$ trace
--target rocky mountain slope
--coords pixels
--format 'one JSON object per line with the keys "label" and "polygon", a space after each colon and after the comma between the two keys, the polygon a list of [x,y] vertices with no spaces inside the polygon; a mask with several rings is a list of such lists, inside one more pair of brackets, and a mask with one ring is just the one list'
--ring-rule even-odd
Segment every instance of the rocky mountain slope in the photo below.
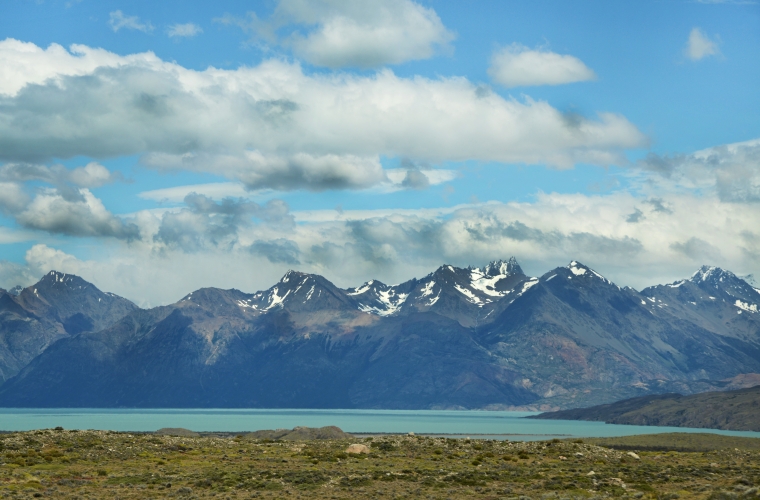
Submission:
{"label": "rocky mountain slope", "polygon": [[[191,293],[175,304],[148,310],[132,309],[110,325],[108,315],[90,309],[58,315],[71,326],[53,343],[0,388],[1,406],[188,407],[444,408],[571,407],[614,401],[627,397],[664,392],[694,392],[726,387],[725,379],[739,380],[760,372],[760,292],[727,271],[704,267],[688,280],[641,291],[619,287],[585,265],[575,261],[539,277],[527,277],[513,258],[480,268],[441,267],[426,277],[391,286],[375,280],[343,291],[323,277],[291,271],[270,289],[254,293],[206,288]],[[34,287],[24,290],[13,303],[28,313],[46,317],[45,307],[95,303],[65,298],[86,283],[73,284],[59,296],[46,295],[46,306],[35,303]],[[69,319],[79,312],[89,320]]]}
{"label": "rocky mountain slope", "polygon": [[23,289],[17,287],[9,293],[0,289],[0,383],[14,375],[55,341],[87,331],[101,331],[137,308],[132,302],[112,294],[102,292],[93,285],[76,276],[51,271],[34,286]]}
{"label": "rocky mountain slope", "polygon": [[529,418],[548,419],[601,421],[617,424],[666,426],[754,431],[760,431],[760,385],[752,388],[721,392],[710,392],[684,396],[680,394],[669,394],[645,396],[593,407],[543,413]]}

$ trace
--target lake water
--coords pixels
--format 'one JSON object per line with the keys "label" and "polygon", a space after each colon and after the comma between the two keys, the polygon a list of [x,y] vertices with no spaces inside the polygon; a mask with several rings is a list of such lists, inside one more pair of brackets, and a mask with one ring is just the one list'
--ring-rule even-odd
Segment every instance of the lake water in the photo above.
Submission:
{"label": "lake water", "polygon": [[181,427],[197,431],[242,432],[264,429],[291,428],[298,426],[318,427],[333,425],[351,433],[387,433],[450,434],[486,438],[518,440],[537,440],[574,437],[603,437],[670,432],[710,432],[719,434],[760,438],[760,432],[727,431],[668,427],[614,425],[597,422],[536,420],[520,418],[534,413],[527,412],[473,411],[442,411],[366,410],[199,409],[0,409],[0,431],[32,430],[60,426],[66,429],[93,429],[123,431],[153,431],[165,427]]}

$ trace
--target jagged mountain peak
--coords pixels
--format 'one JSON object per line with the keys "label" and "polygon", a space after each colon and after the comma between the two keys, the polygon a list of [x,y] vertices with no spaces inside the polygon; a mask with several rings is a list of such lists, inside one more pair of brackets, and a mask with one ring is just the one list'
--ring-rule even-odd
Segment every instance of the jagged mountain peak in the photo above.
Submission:
{"label": "jagged mountain peak", "polygon": [[703,266],[688,279],[701,289],[717,297],[721,297],[731,303],[741,311],[745,311],[751,313],[760,313],[760,291],[745,280],[737,276],[732,272],[713,266]]}
{"label": "jagged mountain peak", "polygon": [[89,282],[76,275],[64,273],[52,270],[49,273],[45,274],[35,286],[36,290],[41,290],[51,288],[64,288],[64,287],[72,289],[77,288],[81,288],[87,286],[93,286]]}
{"label": "jagged mountain peak", "polygon": [[693,273],[689,280],[696,283],[701,282],[707,282],[716,283],[721,282],[727,279],[735,279],[738,277],[731,272],[721,269],[720,267],[703,265],[700,269]]}
{"label": "jagged mountain peak", "polygon": [[514,255],[506,261],[502,260],[493,261],[491,262],[483,268],[483,273],[487,276],[507,275],[518,274],[524,274]]}
{"label": "jagged mountain peak", "polygon": [[243,308],[249,308],[256,313],[265,313],[272,310],[281,309],[287,309],[292,312],[309,312],[321,309],[330,310],[347,308],[356,309],[353,299],[345,291],[338,288],[325,278],[319,275],[304,273],[299,271],[289,270],[276,284],[266,290],[257,292],[240,301],[238,305]]}

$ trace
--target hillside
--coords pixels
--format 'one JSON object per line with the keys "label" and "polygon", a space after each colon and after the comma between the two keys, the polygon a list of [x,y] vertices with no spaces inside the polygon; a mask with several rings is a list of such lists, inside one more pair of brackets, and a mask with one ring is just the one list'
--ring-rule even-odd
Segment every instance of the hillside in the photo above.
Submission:
{"label": "hillside", "polygon": [[610,404],[586,408],[544,413],[527,418],[599,421],[615,424],[664,426],[754,431],[760,431],[760,385],[752,388],[731,391],[702,393],[685,396],[678,394],[667,394],[634,398]]}

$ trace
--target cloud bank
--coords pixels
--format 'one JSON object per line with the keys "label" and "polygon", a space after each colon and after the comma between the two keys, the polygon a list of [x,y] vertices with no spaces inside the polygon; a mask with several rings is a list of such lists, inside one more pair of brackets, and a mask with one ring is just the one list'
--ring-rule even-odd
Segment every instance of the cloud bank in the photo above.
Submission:
{"label": "cloud bank", "polygon": [[145,164],[164,171],[177,168],[213,172],[244,183],[248,188],[307,189],[364,188],[387,181],[378,162],[380,157],[405,157],[430,163],[471,160],[552,165],[565,168],[580,162],[603,165],[625,162],[622,151],[644,145],[645,137],[622,116],[607,112],[571,121],[545,101],[506,99],[494,93],[485,94],[466,78],[402,78],[385,69],[367,77],[341,73],[306,75],[298,64],[272,60],[247,69],[194,71],[161,60],[151,53],[123,56],[75,45],[69,52],[53,44],[47,50],[13,40],[0,41],[0,61],[11,61],[13,75],[0,82],[0,161],[38,163],[81,155],[96,158],[143,154]]}

